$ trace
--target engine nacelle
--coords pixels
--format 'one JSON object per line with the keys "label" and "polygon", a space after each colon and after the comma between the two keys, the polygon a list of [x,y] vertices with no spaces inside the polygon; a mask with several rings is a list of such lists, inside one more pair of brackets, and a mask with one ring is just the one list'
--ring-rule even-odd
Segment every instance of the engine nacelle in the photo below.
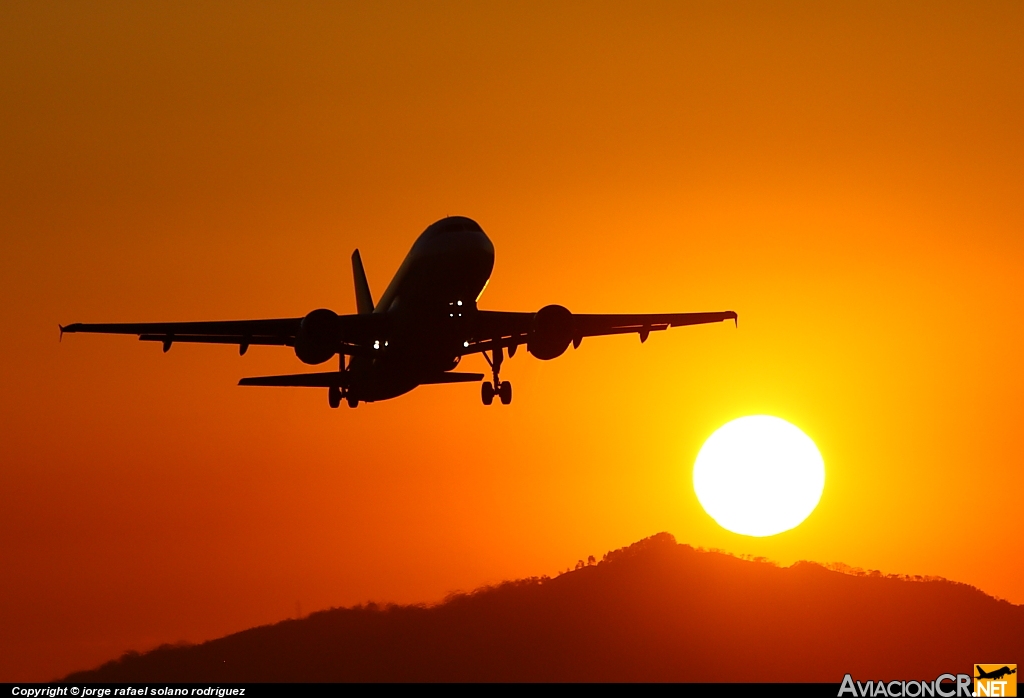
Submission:
{"label": "engine nacelle", "polygon": [[338,315],[329,309],[318,309],[310,312],[302,320],[295,344],[295,354],[303,362],[307,364],[318,364],[328,361],[337,353],[339,342]]}
{"label": "engine nacelle", "polygon": [[556,358],[564,353],[573,339],[573,320],[572,313],[565,307],[558,305],[548,305],[536,313],[528,336],[527,349],[531,355],[542,360],[550,360]]}

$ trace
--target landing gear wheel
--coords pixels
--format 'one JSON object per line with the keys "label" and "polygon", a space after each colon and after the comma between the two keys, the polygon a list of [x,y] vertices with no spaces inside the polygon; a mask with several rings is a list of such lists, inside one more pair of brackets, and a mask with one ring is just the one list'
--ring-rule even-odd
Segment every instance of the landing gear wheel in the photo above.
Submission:
{"label": "landing gear wheel", "polygon": [[350,408],[354,408],[357,407],[358,403],[359,402],[357,398],[351,397],[347,397],[347,403]]}
{"label": "landing gear wheel", "polygon": [[482,384],[481,393],[481,398],[484,405],[491,405],[493,401],[495,394],[493,386],[490,381],[486,381]]}
{"label": "landing gear wheel", "polygon": [[512,401],[512,385],[508,380],[500,383],[497,393],[498,393],[500,400],[503,405],[509,405]]}
{"label": "landing gear wheel", "polygon": [[339,407],[341,400],[341,391],[339,387],[335,386],[331,386],[329,389],[329,404],[332,409],[335,409]]}

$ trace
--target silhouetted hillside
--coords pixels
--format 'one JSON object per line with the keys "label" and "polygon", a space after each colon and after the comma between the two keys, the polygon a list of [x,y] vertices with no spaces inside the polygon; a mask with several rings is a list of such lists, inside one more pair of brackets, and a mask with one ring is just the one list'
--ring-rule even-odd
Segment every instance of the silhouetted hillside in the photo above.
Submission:
{"label": "silhouetted hillside", "polygon": [[320,612],[303,619],[256,628],[196,646],[160,648],[144,655],[129,654],[94,671],[72,674],[66,681],[141,681],[160,682],[446,680],[464,681],[804,681],[839,682],[846,671],[861,679],[932,678],[943,672],[969,672],[974,662],[1015,662],[1024,656],[1024,607],[997,600],[970,586],[944,581],[847,574],[804,561],[787,568],[680,545],[669,534],[663,533],[607,555],[601,563],[555,577],[518,580],[456,596],[436,606],[366,606]]}

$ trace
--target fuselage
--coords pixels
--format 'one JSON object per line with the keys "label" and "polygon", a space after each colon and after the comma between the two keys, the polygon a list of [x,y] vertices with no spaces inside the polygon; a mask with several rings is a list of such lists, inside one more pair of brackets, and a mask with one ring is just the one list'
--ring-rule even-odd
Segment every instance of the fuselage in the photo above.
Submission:
{"label": "fuselage", "polygon": [[449,217],[433,223],[418,238],[375,307],[373,313],[386,315],[385,329],[372,357],[352,357],[349,366],[349,393],[360,400],[373,401],[392,398],[412,390],[426,378],[454,368],[460,357],[459,349],[471,336],[476,304],[488,281],[494,265],[494,246],[480,226],[473,220],[463,217]]}

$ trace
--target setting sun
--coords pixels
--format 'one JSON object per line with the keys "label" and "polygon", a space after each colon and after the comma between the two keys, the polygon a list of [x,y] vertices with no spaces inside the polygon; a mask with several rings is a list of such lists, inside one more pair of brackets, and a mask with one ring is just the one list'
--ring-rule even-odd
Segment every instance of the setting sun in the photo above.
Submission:
{"label": "setting sun", "polygon": [[769,416],[748,416],[731,421],[713,433],[704,444],[697,457],[693,473],[694,489],[703,508],[716,522],[729,531],[750,536],[771,536],[793,528],[805,520],[817,505],[824,487],[824,462],[816,446],[800,429],[780,418]]}

